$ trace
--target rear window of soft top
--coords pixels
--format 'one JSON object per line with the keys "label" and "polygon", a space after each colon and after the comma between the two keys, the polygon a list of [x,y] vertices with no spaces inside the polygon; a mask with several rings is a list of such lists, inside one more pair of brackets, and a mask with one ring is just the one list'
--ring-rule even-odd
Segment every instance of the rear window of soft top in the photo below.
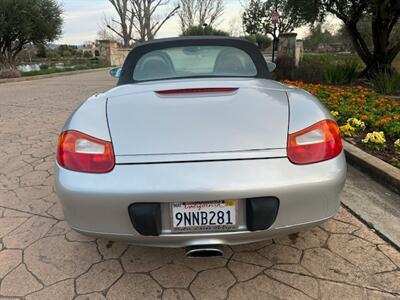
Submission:
{"label": "rear window of soft top", "polygon": [[205,77],[255,77],[257,74],[257,69],[251,57],[244,51],[235,47],[223,46],[183,46],[151,51],[140,58],[136,64],[133,74],[134,81],[143,81],[167,79],[182,78]]}

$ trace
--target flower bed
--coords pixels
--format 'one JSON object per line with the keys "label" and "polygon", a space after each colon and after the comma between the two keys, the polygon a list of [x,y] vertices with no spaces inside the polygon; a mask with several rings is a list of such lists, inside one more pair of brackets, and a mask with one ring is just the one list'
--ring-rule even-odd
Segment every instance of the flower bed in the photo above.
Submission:
{"label": "flower bed", "polygon": [[343,136],[347,139],[368,152],[400,168],[400,100],[383,96],[369,89],[357,86],[353,87],[334,86],[317,84],[307,84],[300,81],[284,81],[285,84],[293,85],[306,90],[317,97],[327,107],[338,122]]}

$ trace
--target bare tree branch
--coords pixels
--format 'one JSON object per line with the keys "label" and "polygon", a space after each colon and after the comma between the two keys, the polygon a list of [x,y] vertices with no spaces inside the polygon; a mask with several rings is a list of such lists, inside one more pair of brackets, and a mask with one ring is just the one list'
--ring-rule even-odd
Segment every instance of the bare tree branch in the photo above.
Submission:
{"label": "bare tree branch", "polygon": [[197,25],[201,26],[205,24],[209,26],[215,25],[217,20],[223,15],[224,9],[224,0],[181,0],[178,2],[181,8],[178,13],[181,23],[181,27],[182,31],[184,31],[191,26],[195,26]]}
{"label": "bare tree branch", "polygon": [[139,37],[140,41],[152,40],[168,20],[176,14],[179,9],[179,6],[176,6],[170,10],[170,12],[159,21],[157,14],[161,7],[168,5],[170,1],[168,0],[130,0],[131,6],[131,13],[134,18],[135,30]]}
{"label": "bare tree branch", "polygon": [[166,22],[172,17],[176,14],[180,7],[178,6],[177,6],[169,13],[157,27],[153,28],[152,36],[153,35],[154,37],[165,23]]}
{"label": "bare tree branch", "polygon": [[162,17],[158,14],[161,9],[161,7],[166,6],[170,3],[170,0],[108,0],[114,8],[120,20],[112,20],[112,22],[117,24],[118,28],[113,27],[110,22],[106,24],[107,28],[116,34],[124,40],[124,45],[128,47],[131,41],[141,41],[152,40],[167,21],[177,13],[179,9],[178,5],[169,10],[169,13]]}
{"label": "bare tree branch", "polygon": [[113,32],[122,38],[123,40],[124,47],[129,47],[131,40],[135,40],[132,37],[132,30],[134,21],[133,17],[128,15],[128,13],[130,6],[130,0],[108,0],[114,8],[119,17],[119,21],[113,20],[113,22],[118,24],[118,29],[114,28],[110,23],[106,23],[106,27]]}

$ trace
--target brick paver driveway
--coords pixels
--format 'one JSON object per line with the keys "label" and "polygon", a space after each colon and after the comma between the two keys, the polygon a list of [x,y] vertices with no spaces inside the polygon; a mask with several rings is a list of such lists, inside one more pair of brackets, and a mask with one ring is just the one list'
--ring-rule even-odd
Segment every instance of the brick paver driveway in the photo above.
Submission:
{"label": "brick paver driveway", "polygon": [[85,237],[76,233],[64,222],[61,208],[53,189],[53,170],[55,145],[58,133],[69,113],[87,96],[110,87],[114,84],[107,76],[105,71],[26,82],[0,84],[0,298],[15,297],[30,299],[193,299],[364,299],[393,299],[400,295],[400,254],[344,209],[330,222],[306,232],[256,244],[225,248],[225,258],[185,259],[182,249],[157,249],[138,247]]}

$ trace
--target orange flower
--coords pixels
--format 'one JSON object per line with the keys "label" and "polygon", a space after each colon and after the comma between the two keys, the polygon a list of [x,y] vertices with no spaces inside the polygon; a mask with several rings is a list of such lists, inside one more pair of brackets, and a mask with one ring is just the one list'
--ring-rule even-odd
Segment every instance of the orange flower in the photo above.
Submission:
{"label": "orange flower", "polygon": [[390,117],[386,117],[384,118],[383,118],[376,122],[376,126],[378,126],[379,127],[384,125],[390,121],[391,121],[391,118]]}
{"label": "orange flower", "polygon": [[368,116],[366,115],[362,115],[361,118],[362,121],[366,121],[368,118]]}

